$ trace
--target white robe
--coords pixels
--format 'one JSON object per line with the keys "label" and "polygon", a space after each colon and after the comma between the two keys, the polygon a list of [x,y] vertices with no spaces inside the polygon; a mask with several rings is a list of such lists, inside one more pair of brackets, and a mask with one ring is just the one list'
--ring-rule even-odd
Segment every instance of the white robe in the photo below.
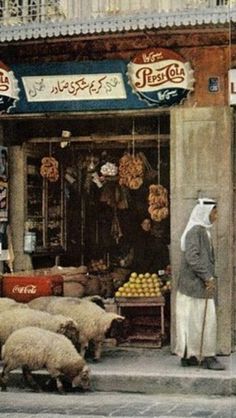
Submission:
{"label": "white robe", "polygon": [[201,352],[202,358],[216,355],[216,336],[217,332],[216,311],[214,299],[208,299],[207,304],[205,324],[203,338],[202,353],[201,350],[201,339],[205,306],[206,300],[201,298],[193,298],[182,294],[178,290],[176,300],[176,332],[177,338],[176,342],[175,353],[181,357],[185,356],[188,358],[192,356],[199,358]]}

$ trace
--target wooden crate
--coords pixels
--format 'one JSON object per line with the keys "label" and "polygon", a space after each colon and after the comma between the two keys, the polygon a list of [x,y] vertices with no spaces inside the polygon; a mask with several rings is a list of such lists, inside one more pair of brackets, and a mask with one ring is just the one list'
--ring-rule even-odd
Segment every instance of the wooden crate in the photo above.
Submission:
{"label": "wooden crate", "polygon": [[[151,344],[152,346],[161,347],[165,333],[164,314],[165,298],[161,296],[159,297],[117,297],[116,302],[118,311],[121,315],[124,311],[125,318],[126,344],[131,344],[137,346],[146,346]],[[145,313],[145,322],[142,318],[142,310],[151,311],[149,314]]]}
{"label": "wooden crate", "polygon": [[119,304],[127,303],[127,304],[132,303],[141,304],[143,305],[148,304],[146,305],[154,303],[155,304],[165,304],[165,298],[162,296],[158,296],[160,297],[117,297],[115,298],[116,302],[119,306]]}

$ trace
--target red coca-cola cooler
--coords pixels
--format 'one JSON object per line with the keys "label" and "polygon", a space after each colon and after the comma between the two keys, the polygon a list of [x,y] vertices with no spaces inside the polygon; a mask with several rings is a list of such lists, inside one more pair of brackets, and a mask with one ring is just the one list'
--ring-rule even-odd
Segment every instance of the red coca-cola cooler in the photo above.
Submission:
{"label": "red coca-cola cooler", "polygon": [[5,297],[11,298],[19,302],[28,302],[33,299],[42,296],[49,296],[53,295],[58,296],[63,296],[63,277],[58,274],[46,275],[48,274],[40,274],[39,275],[37,271],[33,272],[29,274],[18,273],[12,274],[7,274],[3,275],[2,280],[2,296]]}

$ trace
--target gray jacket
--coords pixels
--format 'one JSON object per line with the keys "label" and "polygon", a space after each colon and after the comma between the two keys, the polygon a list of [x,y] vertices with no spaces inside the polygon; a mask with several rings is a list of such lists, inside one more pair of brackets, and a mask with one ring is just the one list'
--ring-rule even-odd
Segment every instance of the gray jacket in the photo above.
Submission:
{"label": "gray jacket", "polygon": [[180,268],[178,284],[178,290],[185,295],[198,298],[204,298],[206,295],[205,281],[215,276],[215,263],[214,250],[210,243],[210,241],[205,227],[200,226],[195,226],[189,230],[186,236],[185,245],[186,250],[182,254],[181,264]]}

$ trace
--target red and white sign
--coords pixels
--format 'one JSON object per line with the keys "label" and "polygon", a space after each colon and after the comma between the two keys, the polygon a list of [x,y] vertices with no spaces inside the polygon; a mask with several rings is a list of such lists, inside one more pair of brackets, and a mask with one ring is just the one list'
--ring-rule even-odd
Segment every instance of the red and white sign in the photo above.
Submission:
{"label": "red and white sign", "polygon": [[147,50],[134,57],[128,65],[128,75],[131,86],[134,92],[138,94],[139,98],[145,100],[149,105],[162,106],[170,106],[182,102],[193,89],[194,80],[193,73],[189,62],[187,62],[178,54],[172,51],[165,49],[159,48]]}
{"label": "red and white sign", "polygon": [[49,296],[53,295],[60,296],[63,294],[63,280],[62,276],[58,275],[46,276],[24,276],[15,274],[15,275],[5,274],[2,279],[2,295],[5,297],[11,298],[19,302],[28,302],[33,299],[37,297],[44,296]]}
{"label": "red and white sign", "polygon": [[15,77],[13,72],[4,64],[0,61],[0,113],[8,113],[11,108],[15,106],[16,101],[19,100],[19,92],[18,83]]}

